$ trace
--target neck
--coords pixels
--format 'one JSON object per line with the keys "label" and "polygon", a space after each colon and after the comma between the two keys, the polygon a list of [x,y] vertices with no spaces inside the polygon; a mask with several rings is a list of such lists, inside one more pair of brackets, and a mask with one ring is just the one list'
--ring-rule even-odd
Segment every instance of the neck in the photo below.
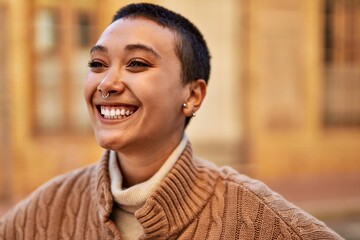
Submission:
{"label": "neck", "polygon": [[119,163],[123,178],[123,187],[127,188],[145,181],[151,178],[160,168],[168,158],[181,141],[181,136],[175,140],[171,141],[167,141],[166,145],[164,144],[152,144],[147,147],[143,149],[137,149],[137,151],[127,152],[117,152],[119,161]]}

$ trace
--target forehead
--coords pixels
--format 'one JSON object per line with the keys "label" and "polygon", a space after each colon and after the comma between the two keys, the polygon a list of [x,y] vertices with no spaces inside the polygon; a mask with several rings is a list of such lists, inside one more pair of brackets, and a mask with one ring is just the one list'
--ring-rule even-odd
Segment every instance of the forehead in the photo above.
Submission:
{"label": "forehead", "polygon": [[165,53],[170,51],[174,53],[175,45],[175,33],[168,28],[164,27],[153,21],[146,18],[140,17],[135,18],[123,18],[115,21],[107,27],[101,35],[99,39],[96,44],[97,45],[105,46],[107,48],[117,49],[122,48],[127,45],[136,44],[141,44],[152,47],[157,51],[161,53]]}

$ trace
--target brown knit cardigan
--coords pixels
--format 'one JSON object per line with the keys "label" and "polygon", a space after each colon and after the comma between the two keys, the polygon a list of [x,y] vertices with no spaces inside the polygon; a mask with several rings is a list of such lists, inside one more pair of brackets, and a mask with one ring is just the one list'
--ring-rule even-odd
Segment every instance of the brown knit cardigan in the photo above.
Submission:
{"label": "brown knit cardigan", "polygon": [[[228,167],[219,168],[204,160],[193,158],[190,143],[186,148],[172,169],[163,180],[153,194],[135,214],[144,229],[144,234],[140,239],[227,239],[343,239],[324,224],[288,202],[272,191],[262,183],[240,174]],[[87,167],[56,178],[42,186],[3,217],[0,221],[0,239],[14,240],[69,239],[121,239],[120,234],[111,218],[113,199],[110,189],[110,184],[108,164],[109,153],[107,150],[98,164]]]}

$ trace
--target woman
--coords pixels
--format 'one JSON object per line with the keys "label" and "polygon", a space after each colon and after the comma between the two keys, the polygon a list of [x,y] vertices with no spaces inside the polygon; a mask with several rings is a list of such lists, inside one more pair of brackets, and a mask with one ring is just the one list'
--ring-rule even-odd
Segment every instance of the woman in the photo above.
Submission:
{"label": "woman", "polygon": [[193,24],[181,16],[159,6],[144,3],[129,5],[119,10],[90,52],[89,72],[85,82],[84,94],[98,144],[107,150],[98,164],[87,167],[56,178],[40,188],[0,220],[0,239],[7,239],[211,239],[342,239],[338,235],[319,221],[291,204],[259,182],[240,174],[228,167],[219,168],[208,162],[193,156],[191,146],[184,133],[186,126],[199,108],[206,94],[206,87],[210,70],[209,52],[201,34]]}

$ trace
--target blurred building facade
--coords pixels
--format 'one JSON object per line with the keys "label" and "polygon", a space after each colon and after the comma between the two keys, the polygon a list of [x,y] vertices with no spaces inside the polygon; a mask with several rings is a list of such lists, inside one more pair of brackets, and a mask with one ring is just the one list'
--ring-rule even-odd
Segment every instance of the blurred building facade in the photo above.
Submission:
{"label": "blurred building facade", "polygon": [[[198,155],[222,165],[230,165],[254,177],[272,180],[294,177],[357,174],[360,170],[360,0],[224,0],[194,0],[171,1],[159,0],[150,2],[161,4],[189,18],[200,28],[208,42],[212,55],[212,70],[207,99],[197,117],[193,119],[187,132]],[[121,6],[132,1],[99,0],[0,0],[0,113],[0,199],[17,199],[26,195],[42,183],[56,175],[98,160],[102,151],[95,143],[82,95],[82,82],[86,74],[90,48],[110,21],[113,14]]]}

